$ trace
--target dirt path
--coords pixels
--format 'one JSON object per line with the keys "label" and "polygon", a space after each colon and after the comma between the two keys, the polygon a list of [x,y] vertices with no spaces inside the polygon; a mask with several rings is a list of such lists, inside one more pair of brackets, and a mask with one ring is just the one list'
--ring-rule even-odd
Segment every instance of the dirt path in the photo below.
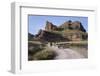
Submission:
{"label": "dirt path", "polygon": [[57,54],[58,55],[54,58],[57,59],[75,59],[84,58],[84,56],[77,52],[71,49],[63,49],[53,46],[49,48],[52,48]]}

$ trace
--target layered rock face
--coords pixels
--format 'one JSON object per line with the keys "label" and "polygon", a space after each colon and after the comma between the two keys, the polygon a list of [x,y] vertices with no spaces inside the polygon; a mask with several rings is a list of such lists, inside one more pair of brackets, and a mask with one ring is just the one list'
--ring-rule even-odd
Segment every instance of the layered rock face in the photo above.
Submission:
{"label": "layered rock face", "polygon": [[59,34],[48,31],[44,30],[40,30],[38,34],[37,33],[37,38],[40,40],[42,40],[50,42],[55,42],[64,41],[68,41],[68,39]]}
{"label": "layered rock face", "polygon": [[65,36],[71,40],[73,41],[74,40],[87,40],[88,36],[87,32],[86,31],[81,22],[77,21],[72,22],[72,20],[71,22],[70,20],[66,22],[59,26],[60,29],[61,27],[64,31],[64,36]]}

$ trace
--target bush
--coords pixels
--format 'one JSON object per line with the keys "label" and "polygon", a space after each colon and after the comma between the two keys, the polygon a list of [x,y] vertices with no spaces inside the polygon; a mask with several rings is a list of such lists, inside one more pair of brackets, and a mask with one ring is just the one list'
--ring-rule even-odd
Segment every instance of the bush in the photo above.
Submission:
{"label": "bush", "polygon": [[34,54],[39,51],[43,50],[45,48],[36,47],[34,49],[33,47],[30,51],[28,48],[28,53],[33,55]]}
{"label": "bush", "polygon": [[37,52],[34,56],[33,54],[33,59],[36,60],[47,60],[54,59],[54,58],[56,55],[54,51],[50,50],[41,50],[43,51]]}
{"label": "bush", "polygon": [[31,55],[32,55],[39,51],[43,50],[45,46],[42,44],[30,43],[28,43],[28,54]]}

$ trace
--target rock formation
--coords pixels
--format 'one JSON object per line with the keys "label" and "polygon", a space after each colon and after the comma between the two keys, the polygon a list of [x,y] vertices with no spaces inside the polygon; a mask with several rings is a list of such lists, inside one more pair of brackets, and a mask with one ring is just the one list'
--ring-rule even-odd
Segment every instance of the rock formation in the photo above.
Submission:
{"label": "rock formation", "polygon": [[44,30],[40,30],[40,31],[37,35],[37,37],[39,40],[51,42],[64,41],[68,41],[68,39],[63,37],[62,35],[48,31]]}
{"label": "rock formation", "polygon": [[57,26],[48,21],[46,21],[46,23],[45,30],[50,31],[58,29],[57,28]]}
{"label": "rock formation", "polygon": [[[86,31],[81,22],[77,21],[72,22],[71,20],[65,22],[59,26],[57,26],[52,23],[48,21],[46,21],[46,23],[45,30],[39,30],[38,34],[36,36],[35,34],[35,39],[40,40],[48,41],[49,42],[64,41],[72,41],[76,40],[74,41],[79,40],[77,41],[82,40],[87,40],[88,39],[88,35]],[[31,35],[30,36],[31,38]]]}
{"label": "rock formation", "polygon": [[59,26],[60,28],[72,30],[79,30],[83,32],[87,32],[86,31],[81,22],[77,21],[72,22],[71,20],[68,21]]}

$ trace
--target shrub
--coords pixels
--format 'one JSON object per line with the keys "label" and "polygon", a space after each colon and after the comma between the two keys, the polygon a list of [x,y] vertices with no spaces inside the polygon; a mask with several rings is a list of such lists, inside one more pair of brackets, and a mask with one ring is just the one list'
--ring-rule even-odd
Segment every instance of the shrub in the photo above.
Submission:
{"label": "shrub", "polygon": [[45,46],[42,44],[30,43],[28,43],[28,54],[31,55],[32,55],[39,51],[43,50]]}
{"label": "shrub", "polygon": [[33,59],[36,60],[47,60],[54,59],[54,58],[56,55],[54,51],[50,50],[41,50],[43,51],[37,52],[34,56],[33,54]]}
{"label": "shrub", "polygon": [[30,46],[28,49],[28,54],[31,55],[32,55],[44,49],[44,47],[35,46],[37,47],[34,46]]}

